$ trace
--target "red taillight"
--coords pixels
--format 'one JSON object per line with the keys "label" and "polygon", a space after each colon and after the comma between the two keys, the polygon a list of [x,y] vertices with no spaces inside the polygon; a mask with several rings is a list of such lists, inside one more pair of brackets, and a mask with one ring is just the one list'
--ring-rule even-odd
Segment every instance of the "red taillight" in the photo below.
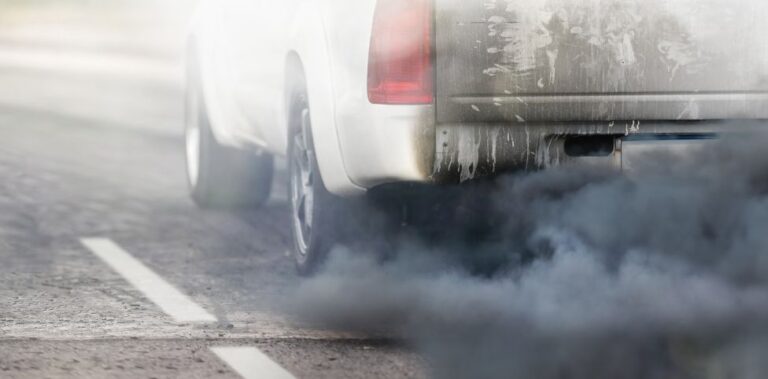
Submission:
{"label": "red taillight", "polygon": [[434,98],[432,59],[432,0],[379,0],[376,9],[370,48],[368,75],[368,95],[370,103],[379,104],[431,104]]}

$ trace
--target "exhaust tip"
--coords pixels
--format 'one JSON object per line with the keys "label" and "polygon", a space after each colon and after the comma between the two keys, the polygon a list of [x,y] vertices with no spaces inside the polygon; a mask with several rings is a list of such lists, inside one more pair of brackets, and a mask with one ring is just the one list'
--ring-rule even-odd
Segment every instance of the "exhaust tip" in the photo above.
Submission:
{"label": "exhaust tip", "polygon": [[611,135],[605,136],[585,136],[571,137],[566,139],[564,145],[564,150],[567,155],[571,157],[606,157],[611,155],[615,152],[616,144],[616,137]]}

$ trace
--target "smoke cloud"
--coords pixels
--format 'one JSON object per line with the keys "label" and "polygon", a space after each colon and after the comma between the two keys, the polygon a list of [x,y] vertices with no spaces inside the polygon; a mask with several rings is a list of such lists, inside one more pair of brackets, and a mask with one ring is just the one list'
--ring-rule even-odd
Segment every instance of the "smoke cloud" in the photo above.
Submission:
{"label": "smoke cloud", "polygon": [[[565,167],[532,174],[506,177],[494,182],[488,199],[494,212],[482,222],[494,225],[479,239],[465,220],[452,220],[463,230],[449,230],[437,244],[418,237],[401,237],[394,255],[385,260],[350,248],[338,248],[320,274],[305,281],[294,297],[294,309],[304,320],[318,325],[400,337],[425,356],[436,378],[762,378],[768,375],[768,181],[768,134],[753,133],[728,136],[684,157],[669,155],[648,156],[629,176],[585,167]],[[478,271],[476,263],[489,257],[502,258],[494,271]],[[445,229],[453,228],[447,219]]]}

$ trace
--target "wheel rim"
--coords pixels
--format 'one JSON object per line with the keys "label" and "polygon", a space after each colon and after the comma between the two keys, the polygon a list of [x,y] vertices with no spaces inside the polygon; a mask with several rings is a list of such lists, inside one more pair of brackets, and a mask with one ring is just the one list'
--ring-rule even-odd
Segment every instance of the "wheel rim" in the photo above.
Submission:
{"label": "wheel rim", "polygon": [[201,135],[197,94],[194,89],[189,89],[187,104],[186,127],[185,131],[186,147],[186,159],[188,176],[190,183],[194,188],[197,184],[199,173],[200,159],[201,139]]}
{"label": "wheel rim", "polygon": [[309,129],[309,111],[304,109],[301,116],[301,127],[299,132],[295,134],[293,144],[293,152],[290,181],[293,225],[298,246],[299,260],[305,261],[310,243],[313,224],[314,198],[314,184],[313,153],[306,134]]}

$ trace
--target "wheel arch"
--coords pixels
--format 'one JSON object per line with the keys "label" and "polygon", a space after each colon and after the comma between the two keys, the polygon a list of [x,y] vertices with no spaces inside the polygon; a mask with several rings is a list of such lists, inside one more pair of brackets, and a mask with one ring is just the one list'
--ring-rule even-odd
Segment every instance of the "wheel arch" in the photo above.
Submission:
{"label": "wheel arch", "polygon": [[310,109],[311,129],[314,141],[320,173],[327,188],[332,193],[344,196],[364,194],[366,190],[352,182],[347,173],[344,163],[335,120],[335,94],[333,85],[334,81],[331,56],[328,48],[322,10],[322,2],[307,2],[298,12],[292,27],[289,42],[289,48],[285,60],[285,103],[286,139],[290,134],[292,105],[290,99],[301,85],[297,85],[296,74],[300,72]]}

